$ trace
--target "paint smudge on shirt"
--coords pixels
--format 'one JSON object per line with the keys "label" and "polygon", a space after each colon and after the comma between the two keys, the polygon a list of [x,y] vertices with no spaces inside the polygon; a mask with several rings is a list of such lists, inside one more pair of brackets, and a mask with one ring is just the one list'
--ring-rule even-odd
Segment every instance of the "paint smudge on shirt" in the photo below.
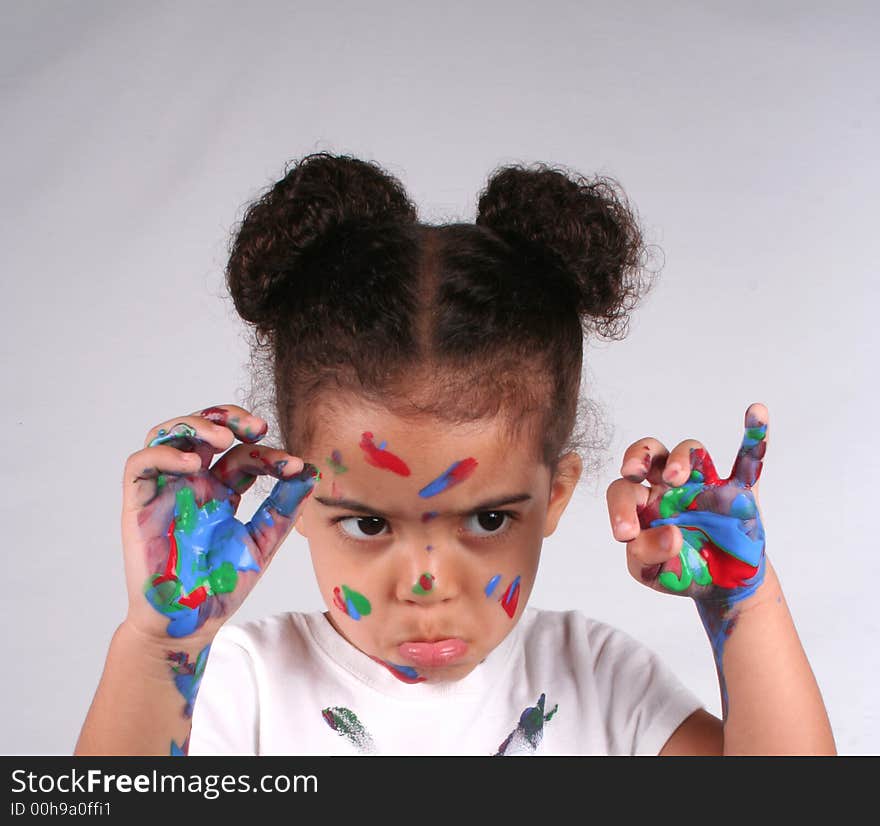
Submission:
{"label": "paint smudge on shirt", "polygon": [[396,455],[385,449],[386,442],[382,442],[380,446],[375,446],[372,432],[364,432],[361,439],[360,446],[364,453],[366,461],[371,465],[382,469],[386,469],[402,476],[410,476],[410,470],[404,461]]}
{"label": "paint smudge on shirt", "polygon": [[341,587],[334,587],[333,594],[333,600],[335,605],[343,612],[355,620],[360,620],[362,616],[370,615],[371,611],[371,605],[369,601],[365,596],[343,584]]}
{"label": "paint smudge on shirt", "polygon": [[414,684],[422,682],[427,679],[423,676],[419,675],[415,669],[409,666],[400,665],[392,663],[371,655],[369,655],[373,660],[386,668],[398,679],[407,684]]}
{"label": "paint smudge on shirt", "polygon": [[472,475],[478,464],[476,459],[470,457],[454,463],[442,474],[419,491],[419,496],[426,498],[434,496],[465,480]]}
{"label": "paint smudge on shirt", "polygon": [[520,753],[534,753],[540,744],[543,737],[545,722],[549,722],[558,710],[558,704],[548,713],[544,714],[545,702],[545,694],[542,692],[535,707],[527,707],[522,713],[518,724],[515,728],[502,743],[494,756],[505,756]]}
{"label": "paint smudge on shirt", "polygon": [[344,707],[329,707],[322,710],[323,718],[330,728],[335,731],[351,743],[360,753],[371,753],[375,751],[375,745],[371,737],[353,711]]}

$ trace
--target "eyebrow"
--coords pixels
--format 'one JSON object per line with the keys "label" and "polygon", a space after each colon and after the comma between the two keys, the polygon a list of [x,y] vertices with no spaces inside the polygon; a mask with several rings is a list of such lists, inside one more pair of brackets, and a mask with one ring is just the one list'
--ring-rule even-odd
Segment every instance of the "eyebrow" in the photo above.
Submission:
{"label": "eyebrow", "polygon": [[[368,505],[346,498],[334,498],[319,496],[311,497],[321,504],[328,507],[342,508],[381,518],[388,519],[390,515]],[[507,495],[484,501],[471,508],[459,511],[449,511],[445,512],[459,516],[467,515],[477,512],[497,509],[503,506],[531,500],[532,496],[527,493],[518,493],[520,494]]]}

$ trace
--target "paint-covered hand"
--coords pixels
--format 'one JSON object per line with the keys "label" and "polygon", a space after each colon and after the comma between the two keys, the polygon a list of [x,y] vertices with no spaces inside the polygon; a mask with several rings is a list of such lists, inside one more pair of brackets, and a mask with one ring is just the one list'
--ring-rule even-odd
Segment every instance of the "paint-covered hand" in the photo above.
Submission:
{"label": "paint-covered hand", "polygon": [[767,439],[768,411],[764,405],[755,403],[746,410],[744,436],[730,476],[721,480],[705,447],[695,440],[684,440],[670,453],[656,438],[643,438],[626,449],[619,478],[608,487],[607,498],[613,534],[617,540],[627,543],[628,570],[638,580],[658,590],[689,596],[699,600],[738,601],[754,593],[763,580],[765,564],[765,537],[756,495]]}
{"label": "paint-covered hand", "polygon": [[[319,475],[317,469],[282,451],[255,444],[266,434],[267,422],[234,405],[223,405],[171,420],[150,430],[143,449],[130,456],[124,469],[122,531],[129,599],[128,623],[152,637],[211,637],[243,602],[294,525],[300,505],[312,491]],[[234,518],[242,496],[259,475],[271,475],[279,481],[248,523],[243,523]],[[224,455],[211,467],[215,454],[225,451]],[[229,449],[237,437],[243,443]]]}

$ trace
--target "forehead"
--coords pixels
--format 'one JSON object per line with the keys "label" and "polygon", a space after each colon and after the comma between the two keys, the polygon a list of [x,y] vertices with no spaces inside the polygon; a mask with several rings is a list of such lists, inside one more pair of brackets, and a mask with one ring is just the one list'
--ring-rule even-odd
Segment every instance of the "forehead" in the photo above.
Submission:
{"label": "forehead", "polygon": [[537,477],[540,465],[528,426],[516,428],[504,417],[486,418],[464,423],[449,423],[435,416],[402,416],[380,406],[357,401],[342,408],[326,410],[315,425],[306,459],[317,465],[325,476],[329,473],[341,485],[359,484],[366,481],[383,489],[423,491],[422,498],[428,501],[432,495],[455,487],[470,488],[474,485],[454,484],[471,478],[484,490],[487,485],[504,487],[529,486]]}

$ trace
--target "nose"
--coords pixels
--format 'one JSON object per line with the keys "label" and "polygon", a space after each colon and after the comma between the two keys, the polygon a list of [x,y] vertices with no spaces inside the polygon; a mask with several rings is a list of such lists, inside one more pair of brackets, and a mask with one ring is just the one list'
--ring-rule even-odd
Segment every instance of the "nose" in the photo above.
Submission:
{"label": "nose", "polygon": [[423,543],[407,549],[402,558],[398,560],[398,570],[396,576],[396,593],[398,600],[415,604],[430,605],[453,599],[460,593],[460,568],[454,551],[440,547]]}

